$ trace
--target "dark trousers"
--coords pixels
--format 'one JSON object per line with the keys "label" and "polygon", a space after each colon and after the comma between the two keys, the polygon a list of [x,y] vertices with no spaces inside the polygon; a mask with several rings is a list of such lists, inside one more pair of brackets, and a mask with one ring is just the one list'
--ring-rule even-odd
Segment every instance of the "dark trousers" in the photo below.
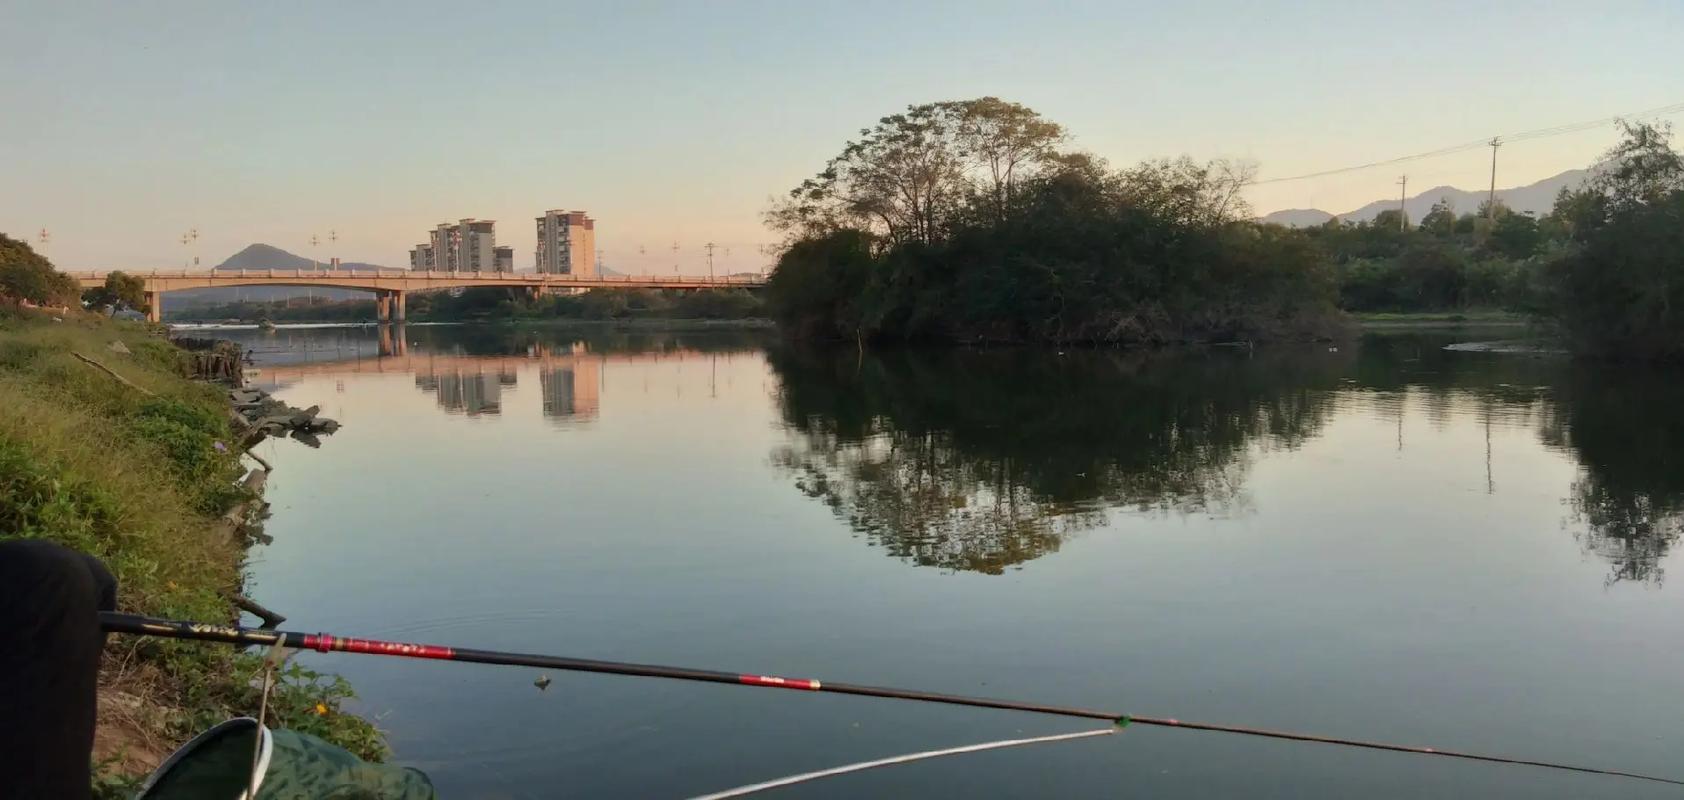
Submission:
{"label": "dark trousers", "polygon": [[97,677],[104,638],[98,623],[98,611],[115,608],[116,582],[104,566],[92,558],[46,542],[27,540],[0,543],[0,798],[88,798],[90,790],[90,759],[95,721]]}

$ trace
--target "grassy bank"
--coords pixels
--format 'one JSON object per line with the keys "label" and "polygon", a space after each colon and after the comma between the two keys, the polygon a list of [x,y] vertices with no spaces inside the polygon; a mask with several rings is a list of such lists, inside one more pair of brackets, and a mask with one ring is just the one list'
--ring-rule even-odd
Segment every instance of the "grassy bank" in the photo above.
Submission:
{"label": "grassy bank", "polygon": [[[238,617],[227,597],[242,586],[246,542],[231,540],[215,520],[246,498],[235,483],[242,473],[220,389],[185,378],[185,354],[146,326],[75,313],[59,317],[41,312],[0,308],[0,538],[28,537],[55,541],[100,558],[119,579],[119,610],[224,623]],[[120,791],[186,739],[218,721],[258,710],[260,657],[220,646],[113,636],[104,659],[95,755],[102,792]],[[290,668],[282,686],[270,699],[270,724],[321,735],[366,757],[382,757],[384,744],[369,723],[339,710],[351,693],[343,681]],[[132,383],[131,387],[77,358],[77,353],[98,361]]]}

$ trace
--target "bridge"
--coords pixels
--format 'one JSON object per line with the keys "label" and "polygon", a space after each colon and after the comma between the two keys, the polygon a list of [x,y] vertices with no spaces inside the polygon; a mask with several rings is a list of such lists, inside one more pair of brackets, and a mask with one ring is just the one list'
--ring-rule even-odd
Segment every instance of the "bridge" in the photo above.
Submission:
{"label": "bridge", "polygon": [[[379,320],[404,322],[406,315],[407,293],[461,288],[502,287],[528,290],[534,297],[546,291],[585,289],[666,289],[689,290],[738,288],[757,289],[766,285],[762,276],[589,276],[528,272],[468,272],[397,270],[292,270],[122,271],[143,280],[149,320],[161,321],[161,295],[166,292],[198,288],[260,286],[327,287],[369,291],[375,295]],[[110,271],[68,272],[85,289],[103,285]]]}

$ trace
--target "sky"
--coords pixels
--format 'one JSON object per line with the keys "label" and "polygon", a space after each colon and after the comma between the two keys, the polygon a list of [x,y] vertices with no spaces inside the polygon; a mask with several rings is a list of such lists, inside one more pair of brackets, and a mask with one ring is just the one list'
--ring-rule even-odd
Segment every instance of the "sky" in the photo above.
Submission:
{"label": "sky", "polygon": [[[305,255],[406,267],[408,250],[436,224],[468,217],[497,220],[498,243],[514,246],[517,270],[532,269],[536,216],[553,207],[591,212],[606,265],[626,273],[705,271],[704,242],[716,242],[716,269],[759,269],[775,236],[761,222],[770,201],[820,169],[858,130],[909,104],[992,95],[1026,104],[1069,129],[1072,145],[1121,166],[1166,155],[1255,160],[1261,179],[1360,164],[1519,131],[1575,123],[1684,102],[1684,2],[1672,0],[1429,2],[909,2],[293,2],[108,2],[0,0],[0,232],[31,239],[48,229],[47,253],[61,268],[179,268],[197,256],[206,267],[257,241]],[[1489,180],[1489,150],[1322,178],[1254,186],[1247,195],[1257,213],[1307,206],[1340,213],[1394,194],[1400,173],[1419,189],[1445,184],[1477,189]],[[1504,146],[1499,156],[1498,186],[1522,185],[1590,162],[1615,140],[1612,126]]]}

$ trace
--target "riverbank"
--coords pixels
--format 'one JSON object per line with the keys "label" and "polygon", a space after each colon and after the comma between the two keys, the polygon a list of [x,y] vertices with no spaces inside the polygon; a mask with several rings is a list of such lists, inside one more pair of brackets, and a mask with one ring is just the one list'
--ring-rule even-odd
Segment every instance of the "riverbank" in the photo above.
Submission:
{"label": "riverbank", "polygon": [[1361,329],[1368,330],[1455,328],[1462,327],[1525,327],[1533,323],[1526,315],[1500,310],[1468,310],[1455,312],[1351,312],[1350,317]]}
{"label": "riverbank", "polygon": [[[261,506],[243,467],[225,388],[185,377],[193,356],[165,340],[157,328],[94,316],[0,309],[0,537],[41,538],[92,554],[106,563],[119,581],[118,610],[223,623],[238,619],[234,597],[243,593],[248,539],[239,533]],[[121,794],[183,741],[222,719],[257,712],[261,655],[192,643],[111,637],[102,668],[95,752],[97,789],[111,796]],[[384,756],[384,744],[371,724],[340,709],[353,693],[342,680],[290,667],[269,700],[269,725],[314,733],[370,759]]]}

